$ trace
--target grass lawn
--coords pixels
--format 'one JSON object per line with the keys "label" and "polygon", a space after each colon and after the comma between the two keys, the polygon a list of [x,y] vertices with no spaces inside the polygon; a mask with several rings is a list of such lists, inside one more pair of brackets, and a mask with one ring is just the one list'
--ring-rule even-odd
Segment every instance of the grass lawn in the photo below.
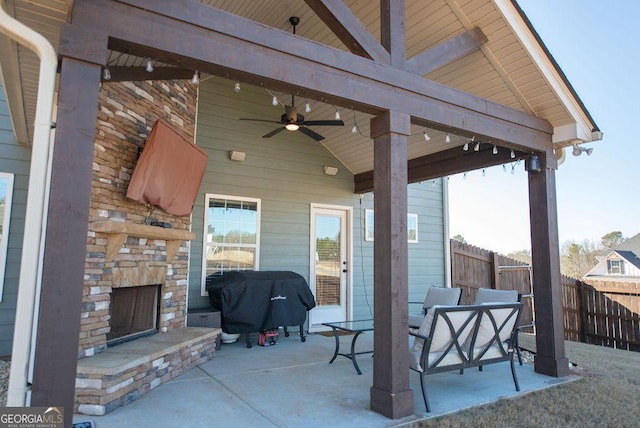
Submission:
{"label": "grass lawn", "polygon": [[[493,404],[467,410],[451,415],[423,422],[418,426],[458,427],[462,426],[471,427],[640,427],[640,353],[620,350],[572,342],[565,342],[566,355],[575,366],[573,372],[582,376],[579,380],[543,390],[534,392],[519,398],[502,400]],[[521,337],[521,346],[527,349],[535,349],[535,343],[532,337]]]}

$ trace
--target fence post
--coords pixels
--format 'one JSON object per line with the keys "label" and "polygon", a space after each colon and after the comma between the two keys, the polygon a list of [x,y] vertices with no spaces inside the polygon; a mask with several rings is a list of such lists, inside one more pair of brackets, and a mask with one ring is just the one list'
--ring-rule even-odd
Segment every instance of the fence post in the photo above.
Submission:
{"label": "fence post", "polygon": [[491,262],[492,285],[493,290],[494,289],[500,289],[499,286],[499,273],[500,275],[499,261],[498,254],[495,252],[491,252],[491,258],[490,256]]}
{"label": "fence post", "polygon": [[579,331],[580,341],[583,343],[587,343],[586,326],[586,308],[584,302],[584,284],[581,280],[576,280],[576,284],[578,287],[578,291],[577,295],[578,297],[579,319]]}

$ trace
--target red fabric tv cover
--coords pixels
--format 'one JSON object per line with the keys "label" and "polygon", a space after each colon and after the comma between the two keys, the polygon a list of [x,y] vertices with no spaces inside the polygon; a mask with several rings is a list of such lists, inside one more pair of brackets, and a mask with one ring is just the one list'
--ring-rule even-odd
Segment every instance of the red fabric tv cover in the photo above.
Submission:
{"label": "red fabric tv cover", "polygon": [[157,206],[169,213],[178,216],[187,216],[191,213],[206,166],[208,157],[206,153],[185,138],[163,120],[157,120],[154,125],[134,170],[126,194],[127,198],[146,204]]}

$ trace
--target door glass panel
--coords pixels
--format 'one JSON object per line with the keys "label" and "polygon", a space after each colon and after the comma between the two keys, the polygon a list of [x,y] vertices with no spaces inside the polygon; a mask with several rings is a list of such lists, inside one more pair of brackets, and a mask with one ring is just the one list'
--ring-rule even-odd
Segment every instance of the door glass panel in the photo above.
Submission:
{"label": "door glass panel", "polygon": [[316,302],[317,306],[341,305],[340,283],[341,279],[341,250],[340,245],[341,217],[318,215],[316,218],[316,279]]}

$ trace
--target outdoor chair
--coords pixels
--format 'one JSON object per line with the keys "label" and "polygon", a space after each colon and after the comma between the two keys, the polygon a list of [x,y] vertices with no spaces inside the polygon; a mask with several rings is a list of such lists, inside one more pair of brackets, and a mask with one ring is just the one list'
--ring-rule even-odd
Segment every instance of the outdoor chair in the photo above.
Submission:
{"label": "outdoor chair", "polygon": [[[521,294],[519,294],[517,290],[500,290],[484,288],[478,288],[473,305],[492,303],[506,303],[521,302]],[[522,365],[522,358],[520,353],[520,349],[518,345],[518,337],[516,334],[514,345],[518,359],[519,364]],[[479,366],[479,370],[482,370],[482,366]]]}
{"label": "outdoor chair", "polygon": [[458,288],[446,288],[431,286],[428,290],[425,298],[423,302],[408,302],[411,304],[418,304],[422,303],[422,313],[418,314],[409,314],[409,320],[408,325],[411,327],[417,328],[421,326],[428,309],[435,305],[448,306],[454,306],[459,304],[462,289]]}

